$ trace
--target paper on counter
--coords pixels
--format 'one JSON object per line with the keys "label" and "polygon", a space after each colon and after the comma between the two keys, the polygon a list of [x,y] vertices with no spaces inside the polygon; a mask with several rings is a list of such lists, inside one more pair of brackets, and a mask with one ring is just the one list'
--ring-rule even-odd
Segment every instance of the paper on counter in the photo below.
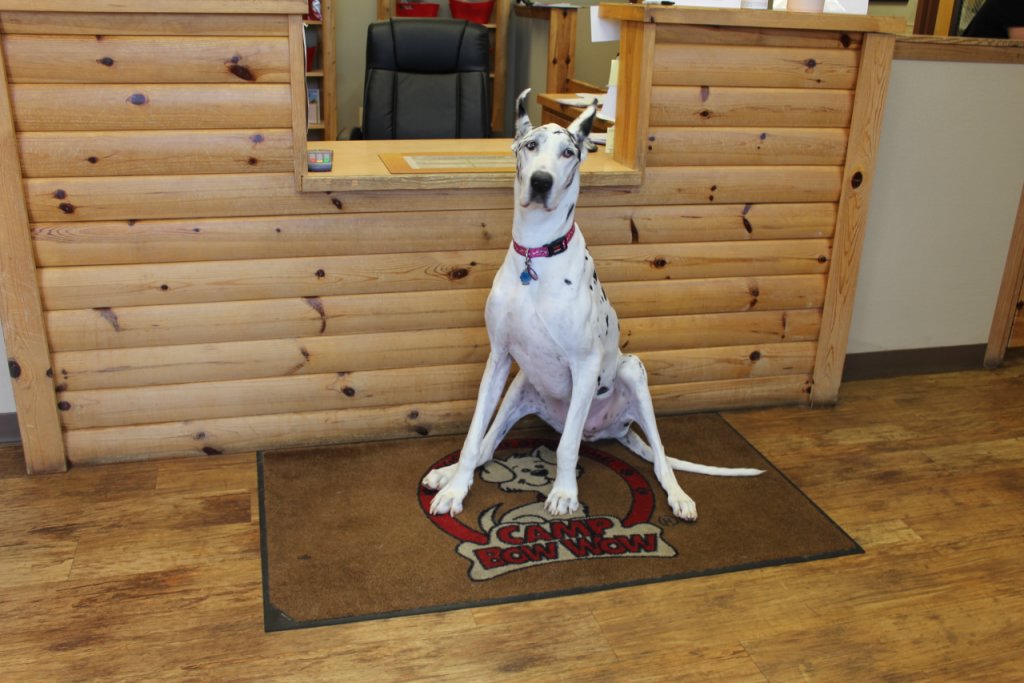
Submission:
{"label": "paper on counter", "polygon": [[603,106],[606,95],[604,93],[578,93],[571,95],[565,95],[553,98],[557,103],[570,106],[585,107],[593,103],[596,98],[598,107]]}
{"label": "paper on counter", "polygon": [[610,85],[603,101],[603,105],[597,114],[598,118],[609,121],[614,121],[616,116],[617,85]]}
{"label": "paper on counter", "polygon": [[[828,13],[844,14],[865,15],[868,13],[868,0],[825,0],[823,12]],[[787,0],[774,0],[772,7],[773,10],[787,10]]]}
{"label": "paper on counter", "polygon": [[741,8],[741,0],[644,0],[643,4],[648,5],[660,5],[688,7],[721,8],[728,8],[737,9]]}
{"label": "paper on counter", "polygon": [[616,41],[620,39],[620,21],[605,19],[599,17],[599,5],[595,4],[590,7],[591,19],[591,42],[603,42]]}

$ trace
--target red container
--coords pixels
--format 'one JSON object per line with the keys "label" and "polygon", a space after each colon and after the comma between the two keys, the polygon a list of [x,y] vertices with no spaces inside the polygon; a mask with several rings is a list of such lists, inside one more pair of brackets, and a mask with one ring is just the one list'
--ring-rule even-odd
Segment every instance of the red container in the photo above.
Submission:
{"label": "red container", "polygon": [[472,2],[464,0],[449,0],[450,11],[453,18],[467,20],[474,23],[487,24],[490,20],[494,4],[494,0],[486,0],[479,2]]}
{"label": "red container", "polygon": [[407,2],[397,2],[396,14],[400,17],[436,17],[439,11],[440,4],[434,3]]}

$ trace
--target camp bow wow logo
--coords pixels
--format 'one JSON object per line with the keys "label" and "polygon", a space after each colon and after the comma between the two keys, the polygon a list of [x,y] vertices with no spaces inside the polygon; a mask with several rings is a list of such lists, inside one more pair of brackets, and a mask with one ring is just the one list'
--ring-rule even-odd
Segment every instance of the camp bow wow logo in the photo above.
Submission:
{"label": "camp bow wow logo", "polygon": [[[652,489],[642,475],[622,460],[586,445],[580,445],[580,459],[609,468],[623,483],[625,514],[585,514],[586,483],[581,481],[581,507],[576,515],[552,517],[543,506],[556,472],[555,443],[547,439],[507,439],[493,460],[481,469],[474,495],[488,495],[485,485],[489,483],[506,493],[534,493],[537,500],[516,506],[499,503],[488,508],[479,516],[479,529],[468,526],[460,518],[447,515],[428,515],[433,492],[420,487],[419,496],[421,507],[435,525],[460,541],[455,551],[469,562],[469,577],[476,581],[489,580],[511,572],[555,563],[584,560],[647,557],[674,557],[678,552],[662,538],[662,529],[650,522],[655,504]],[[451,465],[459,459],[457,451],[439,460],[431,468]]]}

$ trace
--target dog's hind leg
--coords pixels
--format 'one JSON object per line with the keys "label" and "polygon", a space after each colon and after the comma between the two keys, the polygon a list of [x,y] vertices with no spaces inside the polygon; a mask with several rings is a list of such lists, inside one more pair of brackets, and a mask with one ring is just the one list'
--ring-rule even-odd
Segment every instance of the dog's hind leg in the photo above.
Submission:
{"label": "dog's hind leg", "polygon": [[[642,363],[636,356],[626,355],[620,358],[616,379],[629,394],[628,405],[630,409],[629,419],[638,423],[651,444],[644,444],[635,433],[629,431],[620,440],[626,447],[653,463],[655,475],[668,497],[669,504],[676,516],[686,521],[695,521],[697,517],[696,506],[693,500],[681,488],[665,453],[657,426],[651,397],[647,383],[647,375]],[[637,442],[646,447],[642,449]]]}

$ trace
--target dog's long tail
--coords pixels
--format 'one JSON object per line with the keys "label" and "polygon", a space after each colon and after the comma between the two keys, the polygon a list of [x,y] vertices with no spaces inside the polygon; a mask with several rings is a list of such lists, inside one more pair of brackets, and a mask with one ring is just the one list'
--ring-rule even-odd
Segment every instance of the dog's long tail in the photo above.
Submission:
{"label": "dog's long tail", "polygon": [[715,476],[724,476],[741,477],[758,476],[766,471],[754,468],[741,468],[710,466],[678,459],[671,457],[666,458],[673,470]]}
{"label": "dog's long tail", "polygon": [[[753,468],[743,468],[710,466],[670,457],[665,458],[673,470],[715,476],[749,477],[763,474],[765,470]],[[625,447],[649,462],[653,463],[655,458],[650,446],[631,430],[627,430],[624,434],[616,439]]]}

